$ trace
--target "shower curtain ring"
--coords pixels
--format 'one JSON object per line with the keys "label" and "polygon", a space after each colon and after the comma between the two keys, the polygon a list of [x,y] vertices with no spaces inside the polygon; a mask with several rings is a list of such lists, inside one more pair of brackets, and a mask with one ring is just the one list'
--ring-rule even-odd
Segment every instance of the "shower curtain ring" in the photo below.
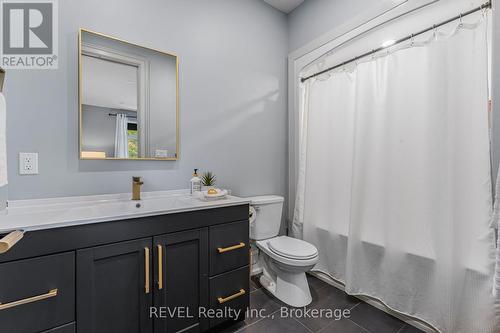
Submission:
{"label": "shower curtain ring", "polygon": [[488,9],[487,5],[483,5],[485,4],[481,5],[482,13],[483,18],[486,17],[487,13],[487,9]]}
{"label": "shower curtain ring", "polygon": [[411,46],[414,46],[414,36],[415,35],[411,34]]}
{"label": "shower curtain ring", "polygon": [[461,13],[460,12],[459,19],[459,26],[462,27],[463,25],[463,19],[462,18],[463,14]]}

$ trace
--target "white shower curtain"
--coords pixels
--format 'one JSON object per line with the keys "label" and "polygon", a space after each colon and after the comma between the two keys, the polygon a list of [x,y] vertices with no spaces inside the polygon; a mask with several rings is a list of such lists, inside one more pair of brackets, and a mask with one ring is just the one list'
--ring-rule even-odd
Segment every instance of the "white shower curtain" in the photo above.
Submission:
{"label": "white shower curtain", "polygon": [[347,72],[343,71],[308,81],[303,85],[301,143],[298,187],[294,219],[294,231],[320,248],[320,260],[316,268],[345,283],[347,293],[367,295],[380,300],[394,310],[424,320],[442,332],[492,332],[496,330],[492,286],[494,262],[494,232],[489,226],[492,204],[488,117],[488,61],[486,25],[483,21],[476,27],[459,28],[452,36],[414,47],[402,48],[390,54],[357,65]]}
{"label": "white shower curtain", "polygon": [[128,119],[126,114],[117,114],[116,117],[115,141],[115,158],[129,158],[128,143]]}

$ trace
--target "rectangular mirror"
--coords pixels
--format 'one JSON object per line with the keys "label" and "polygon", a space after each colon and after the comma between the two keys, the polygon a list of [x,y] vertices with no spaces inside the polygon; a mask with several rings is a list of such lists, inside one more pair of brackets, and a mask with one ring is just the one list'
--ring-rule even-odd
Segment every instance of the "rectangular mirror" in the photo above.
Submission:
{"label": "rectangular mirror", "polygon": [[80,130],[80,159],[177,160],[179,155],[178,128],[178,57],[173,54],[152,49],[84,29],[79,30],[79,108]]}

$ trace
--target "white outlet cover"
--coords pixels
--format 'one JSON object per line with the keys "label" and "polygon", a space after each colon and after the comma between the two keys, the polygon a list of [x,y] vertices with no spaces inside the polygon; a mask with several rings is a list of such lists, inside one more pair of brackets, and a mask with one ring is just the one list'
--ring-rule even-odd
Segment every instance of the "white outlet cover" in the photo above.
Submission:
{"label": "white outlet cover", "polygon": [[19,174],[22,175],[35,175],[39,173],[38,170],[38,153],[19,153]]}

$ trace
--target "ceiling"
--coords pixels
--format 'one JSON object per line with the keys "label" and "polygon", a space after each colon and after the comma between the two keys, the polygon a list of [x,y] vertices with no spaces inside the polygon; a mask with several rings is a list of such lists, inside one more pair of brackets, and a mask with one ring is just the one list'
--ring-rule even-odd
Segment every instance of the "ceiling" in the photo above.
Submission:
{"label": "ceiling", "polygon": [[279,10],[283,12],[288,14],[301,4],[305,0],[264,0],[265,2]]}
{"label": "ceiling", "polygon": [[137,80],[138,71],[137,67],[96,58],[83,55],[82,62],[83,104],[91,105],[109,108],[137,111],[137,89],[138,85]]}

